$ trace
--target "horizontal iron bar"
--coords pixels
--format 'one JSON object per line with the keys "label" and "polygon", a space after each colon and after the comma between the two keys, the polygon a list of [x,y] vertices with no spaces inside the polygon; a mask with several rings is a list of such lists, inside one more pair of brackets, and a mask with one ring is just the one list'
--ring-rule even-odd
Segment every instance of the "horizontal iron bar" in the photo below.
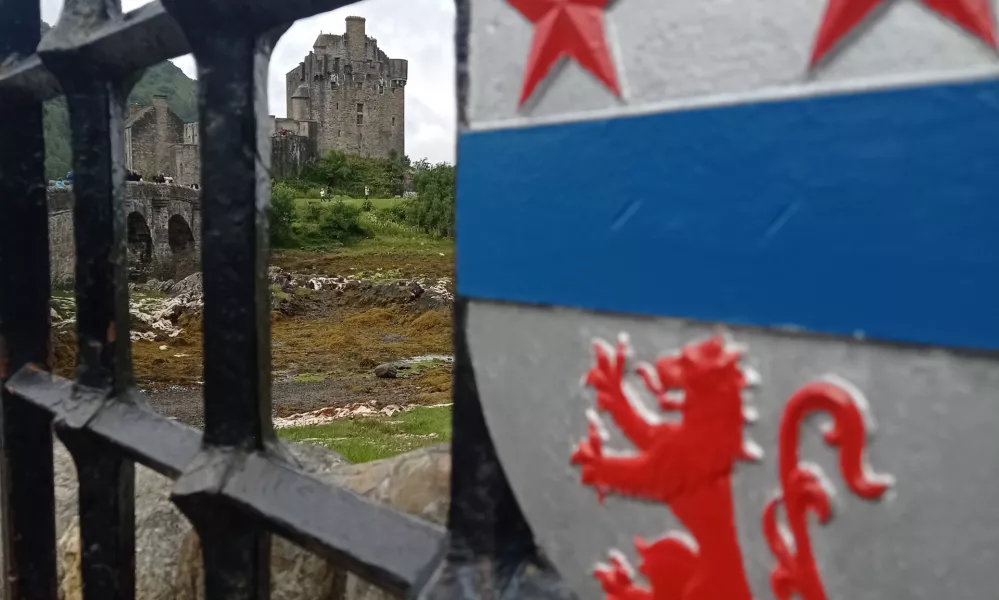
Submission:
{"label": "horizontal iron bar", "polygon": [[[108,23],[89,38],[82,41],[78,48],[91,59],[101,63],[115,65],[123,71],[133,71],[156,65],[166,60],[190,53],[191,49],[183,32],[174,20],[157,0],[124,15],[121,20]],[[0,91],[13,90],[42,101],[62,95],[61,88],[55,77],[45,68],[36,53],[9,65],[2,65],[4,57],[0,57]]]}
{"label": "horizontal iron bar", "polygon": [[[446,535],[443,528],[368,500],[352,492],[328,485],[258,453],[249,454],[244,466],[230,476],[223,490],[224,496],[259,518],[273,532],[319,555],[324,556],[378,586],[404,595],[416,580],[427,560],[436,554]],[[19,370],[6,384],[7,391],[53,413],[55,419],[80,422],[81,413],[86,421],[80,425],[116,447],[129,458],[175,480],[191,463],[201,446],[201,432],[144,408],[141,402],[107,401],[97,394],[75,391],[73,382],[29,365]],[[91,415],[86,405],[99,402],[103,405]]]}
{"label": "horizontal iron bar", "polygon": [[[97,63],[114,66],[122,72],[131,72],[150,67],[172,58],[189,54],[192,50],[181,28],[158,0],[126,13],[120,20],[110,22],[75,46],[78,51]],[[63,93],[55,77],[45,68],[36,53],[24,58],[0,56],[0,91],[8,91],[43,101],[55,98]],[[244,3],[231,2],[227,9],[235,15],[258,20],[271,20],[275,27],[351,4],[358,0],[285,0],[279,3],[267,0]]]}
{"label": "horizontal iron bar", "polygon": [[445,530],[428,522],[374,503],[350,491],[328,485],[257,452],[249,456],[243,467],[229,478],[223,490],[224,494],[268,523],[270,530],[317,554],[328,558],[371,583],[401,595],[407,593],[430,558],[436,554],[445,538]]}
{"label": "horizontal iron bar", "polygon": [[[51,412],[57,422],[63,420],[73,425],[85,427],[117,448],[130,458],[172,479],[178,478],[200,449],[201,433],[197,430],[158,414],[139,404],[121,401],[108,401],[96,394],[77,391],[73,381],[56,376],[28,364],[8,380],[6,387],[9,392]],[[136,389],[133,394],[142,395]],[[85,420],[81,423],[81,412]]]}

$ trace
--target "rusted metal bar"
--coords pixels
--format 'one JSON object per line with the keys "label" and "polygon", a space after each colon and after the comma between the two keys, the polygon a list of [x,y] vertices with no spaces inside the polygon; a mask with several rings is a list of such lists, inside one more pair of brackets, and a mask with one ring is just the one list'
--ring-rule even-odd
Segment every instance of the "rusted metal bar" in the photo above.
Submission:
{"label": "rusted metal bar", "polygon": [[[41,103],[24,94],[4,93],[0,95],[0,212],[0,403],[0,504],[2,508],[4,573],[0,596],[12,600],[56,600],[56,577],[53,460],[51,420],[46,412],[16,397],[2,385],[16,370],[31,364],[47,369],[49,348],[49,280],[48,221],[44,172],[43,114]],[[0,0],[0,57],[30,54],[39,42],[40,14],[37,0]]]}
{"label": "rusted metal bar", "polygon": [[76,382],[67,405],[73,409],[55,424],[57,433],[72,455],[78,472],[82,583],[85,600],[131,600],[134,596],[134,466],[132,461],[86,430],[85,425],[106,402],[121,402],[129,398],[124,392],[134,386],[131,372],[124,208],[124,127],[127,72],[117,64],[95,59],[78,42],[80,32],[93,34],[101,25],[121,18],[119,0],[68,0],[56,25],[39,44],[40,59],[59,81],[66,94],[70,117],[74,180],[72,192],[76,260],[75,291],[77,311],[77,349]]}

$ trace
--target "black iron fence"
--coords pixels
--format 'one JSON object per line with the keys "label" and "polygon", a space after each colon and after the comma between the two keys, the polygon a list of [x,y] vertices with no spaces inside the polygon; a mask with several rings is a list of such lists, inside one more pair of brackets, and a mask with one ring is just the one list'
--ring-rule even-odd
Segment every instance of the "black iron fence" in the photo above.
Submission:
{"label": "black iron fence", "polygon": [[[274,43],[293,21],[349,4],[338,0],[163,0],[122,16],[119,0],[67,0],[58,24],[41,40],[39,0],[0,0],[0,369],[2,409],[2,497],[5,570],[4,599],[49,600],[57,598],[52,431],[72,453],[78,472],[83,596],[88,600],[123,600],[135,598],[134,465],[136,461],[176,480],[171,498],[192,523],[202,541],[206,599],[265,599],[269,592],[269,537],[274,532],[395,593],[430,598],[570,597],[556,575],[538,555],[531,534],[502,472],[483,417],[464,339],[465,301],[456,302],[452,497],[447,531],[304,476],[276,438],[271,421],[267,210],[269,195],[266,84],[268,62]],[[193,429],[154,413],[134,383],[129,338],[124,148],[125,98],[143,68],[192,51],[197,61],[202,159],[202,262],[204,274],[204,432]],[[77,338],[76,378],[72,382],[49,373],[49,259],[42,102],[62,94],[67,98],[72,132]],[[458,1],[458,29],[467,26],[468,1]],[[458,47],[458,65],[464,65],[465,49]],[[459,68],[459,96],[465,88]]]}

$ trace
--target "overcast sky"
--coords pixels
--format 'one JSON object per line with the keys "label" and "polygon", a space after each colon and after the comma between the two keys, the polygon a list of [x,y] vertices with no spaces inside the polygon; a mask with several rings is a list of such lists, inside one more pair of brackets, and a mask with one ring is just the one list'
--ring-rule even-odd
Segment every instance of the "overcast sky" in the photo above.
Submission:
{"label": "overcast sky", "polygon": [[[349,15],[365,16],[367,35],[376,39],[380,49],[393,58],[409,59],[409,78],[406,89],[406,153],[414,160],[425,157],[434,162],[443,161],[454,162],[455,108],[453,35],[454,31],[454,0],[364,0],[351,6],[295,23],[281,39],[272,56],[269,80],[269,112],[278,116],[286,116],[284,75],[298,64],[307,55],[320,32],[339,34],[344,32],[344,18]],[[64,0],[42,0],[43,19],[51,25],[56,22]],[[190,77],[197,78],[194,59],[189,55],[172,60]],[[150,0],[121,0],[126,12],[145,4]]]}

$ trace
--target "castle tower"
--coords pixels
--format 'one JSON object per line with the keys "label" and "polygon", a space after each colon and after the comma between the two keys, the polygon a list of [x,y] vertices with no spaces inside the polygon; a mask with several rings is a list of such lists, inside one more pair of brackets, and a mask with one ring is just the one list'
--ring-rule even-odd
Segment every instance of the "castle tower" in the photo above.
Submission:
{"label": "castle tower", "polygon": [[136,171],[149,179],[161,173],[168,176],[175,176],[175,162],[172,157],[171,147],[185,143],[185,123],[169,108],[167,96],[157,94],[152,97],[152,106],[134,105],[129,108],[129,115],[125,123],[125,164],[126,168]]}
{"label": "castle tower", "polygon": [[346,24],[346,37],[348,52],[348,56],[352,59],[363,59],[367,40],[365,33],[365,18],[356,16],[349,16],[345,18]]}
{"label": "castle tower", "polygon": [[[172,170],[169,158],[169,145],[177,142],[175,133],[171,128],[170,111],[168,105],[168,96],[161,94],[157,94],[152,96],[152,102],[155,113],[156,125],[156,140],[155,144],[156,168],[159,172],[172,175]],[[151,173],[154,177],[157,173]]]}
{"label": "castle tower", "polygon": [[405,154],[405,88],[408,78],[408,60],[391,58],[378,48],[377,40],[367,36],[365,18],[350,16],[345,19],[345,35],[319,33],[312,50],[298,66],[286,75],[287,117],[297,120],[312,120],[317,122],[317,148],[320,154],[335,150],[357,155],[387,157],[392,154]]}
{"label": "castle tower", "polygon": [[290,104],[288,108],[288,117],[298,121],[310,120],[310,103],[309,88],[307,84],[300,84],[290,99]]}

